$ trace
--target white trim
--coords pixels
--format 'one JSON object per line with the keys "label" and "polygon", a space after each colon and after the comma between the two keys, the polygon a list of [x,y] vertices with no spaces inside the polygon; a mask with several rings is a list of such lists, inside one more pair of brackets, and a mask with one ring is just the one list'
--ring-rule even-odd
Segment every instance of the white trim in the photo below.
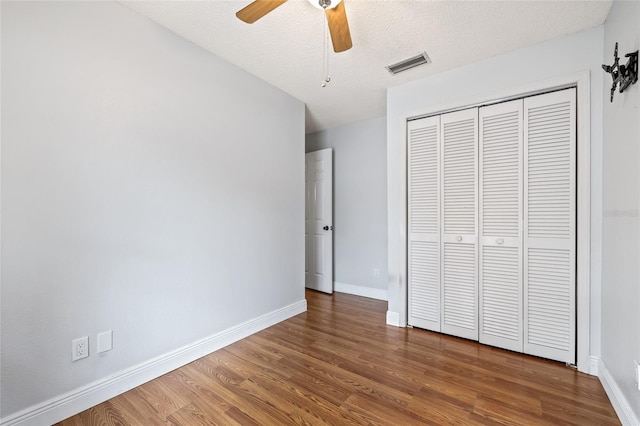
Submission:
{"label": "white trim", "polygon": [[599,376],[599,368],[600,358],[596,356],[590,356],[589,359],[589,370],[587,373],[591,375],[598,376]]}
{"label": "white trim", "polygon": [[171,371],[255,333],[308,310],[306,300],[302,300],[292,304],[232,327],[173,351],[91,383],[6,417],[0,420],[1,426],[18,425],[24,426],[31,425],[36,426],[58,422]]}
{"label": "white trim", "polygon": [[379,300],[388,301],[388,290],[356,285],[334,281],[334,291],[337,292],[366,297]]}
{"label": "white trim", "polygon": [[603,360],[600,358],[598,367],[599,377],[604,389],[612,404],[612,405],[622,424],[626,426],[640,426],[640,419],[635,415],[630,403],[626,399],[623,392],[622,392],[617,383],[606,367]]}
{"label": "white trim", "polygon": [[[573,85],[577,86],[577,118],[578,122],[577,145],[578,149],[577,170],[578,209],[577,214],[577,291],[576,295],[577,303],[577,355],[576,360],[578,371],[589,373],[590,363],[590,286],[591,202],[590,198],[591,188],[590,176],[591,172],[591,128],[590,71],[586,70],[564,76],[546,79],[514,88],[500,90],[495,92],[458,101],[445,103],[421,110],[410,111],[404,114],[403,123],[398,128],[402,131],[395,137],[387,136],[400,141],[399,154],[399,164],[390,164],[396,157],[388,155],[388,169],[392,168],[398,172],[400,179],[397,183],[392,174],[388,172],[388,213],[390,218],[397,218],[397,222],[389,224],[389,267],[390,276],[396,276],[395,280],[390,280],[389,291],[397,291],[400,297],[398,326],[405,326],[407,317],[407,240],[407,189],[406,185],[407,169],[406,165],[407,157],[407,120],[417,117],[435,114],[440,111],[451,110],[465,106],[490,102],[496,99],[508,98],[519,95],[525,95]],[[396,128],[396,124],[388,120],[388,128]],[[399,268],[394,265],[394,261],[399,264]]]}
{"label": "white trim", "polygon": [[577,219],[576,234],[576,280],[577,284],[576,293],[576,334],[577,342],[576,363],[579,371],[587,373],[591,370],[590,361],[590,335],[591,273],[591,135],[591,123],[590,116],[591,112],[590,97],[590,75],[587,71],[577,75],[575,79],[577,86],[577,174],[576,178],[577,192],[576,215]]}
{"label": "white trim", "polygon": [[400,317],[399,313],[390,311],[387,311],[386,318],[386,324],[398,327],[403,327],[405,326],[400,324]]}

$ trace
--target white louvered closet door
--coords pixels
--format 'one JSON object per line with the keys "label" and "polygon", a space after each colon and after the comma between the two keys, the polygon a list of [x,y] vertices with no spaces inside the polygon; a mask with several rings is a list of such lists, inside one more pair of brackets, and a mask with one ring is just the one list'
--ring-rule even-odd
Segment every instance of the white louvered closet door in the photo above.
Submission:
{"label": "white louvered closet door", "polygon": [[524,311],[525,333],[524,352],[530,354],[575,364],[575,283],[576,215],[576,89],[567,89],[562,91],[531,97],[524,100],[525,217],[524,254]]}
{"label": "white louvered closet door", "polygon": [[413,121],[408,124],[408,218],[409,236],[408,255],[408,290],[408,321],[411,325],[434,331],[440,331],[440,251],[439,190],[440,178],[439,155],[439,135],[440,117],[436,116]]}
{"label": "white louvered closet door", "polygon": [[523,352],[522,225],[522,182],[523,165],[522,160],[523,122],[522,117],[523,99],[479,108],[479,131],[480,135],[479,156],[479,289],[479,342],[519,352]]}
{"label": "white louvered closet door", "polygon": [[478,144],[477,107],[447,114],[441,115],[441,168],[442,172],[441,197],[442,231],[441,254],[442,297],[441,302],[441,330],[445,333],[478,341],[477,266],[477,148]]}

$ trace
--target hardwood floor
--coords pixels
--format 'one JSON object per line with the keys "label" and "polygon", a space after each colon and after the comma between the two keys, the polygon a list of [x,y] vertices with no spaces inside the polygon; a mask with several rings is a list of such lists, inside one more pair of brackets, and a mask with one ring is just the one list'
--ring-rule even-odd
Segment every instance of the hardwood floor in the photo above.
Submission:
{"label": "hardwood floor", "polygon": [[224,425],[351,424],[374,425],[452,424],[465,425],[613,425],[620,424],[598,379],[573,370],[563,364],[480,345],[476,343],[418,329],[402,329],[385,325],[386,302],[338,293],[332,296],[307,290],[308,312],[271,327],[59,423],[64,426],[79,425]]}

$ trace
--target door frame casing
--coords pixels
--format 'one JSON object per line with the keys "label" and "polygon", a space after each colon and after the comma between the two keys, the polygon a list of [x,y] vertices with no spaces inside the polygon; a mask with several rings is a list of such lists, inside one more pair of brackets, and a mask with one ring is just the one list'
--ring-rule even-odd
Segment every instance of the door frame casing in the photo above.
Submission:
{"label": "door frame casing", "polygon": [[[325,148],[305,153],[305,287],[307,288],[332,294],[334,290],[333,239],[333,148]],[[318,157],[324,157],[329,170],[325,170],[323,174],[323,182],[324,182],[322,194],[323,204],[327,216],[323,222],[325,231],[323,235],[323,253],[322,258],[324,263],[322,281],[319,286],[315,281],[315,277],[313,283],[308,283],[308,269],[310,258],[307,236],[309,232],[307,220],[309,212],[309,190],[307,181],[309,172],[308,165],[308,158],[318,159]],[[318,231],[318,223],[312,223],[312,232],[314,236]],[[313,195],[315,199],[317,194],[314,187]],[[313,263],[318,258],[314,255]]]}
{"label": "door frame casing", "polygon": [[[403,117],[402,134],[397,137],[401,142],[399,152],[399,164],[393,165],[400,173],[401,179],[394,185],[388,185],[389,215],[398,219],[398,223],[389,223],[389,264],[390,278],[389,293],[395,292],[400,301],[397,312],[387,311],[387,324],[402,327],[407,327],[408,304],[407,293],[408,273],[407,236],[407,121],[459,109],[493,103],[497,101],[524,97],[569,87],[576,87],[577,97],[577,225],[576,288],[576,359],[578,371],[590,374],[596,374],[592,366],[590,348],[590,334],[591,320],[590,313],[591,293],[590,266],[591,248],[591,105],[590,71],[585,71],[565,76],[542,80],[537,82],[487,95],[435,106]],[[391,239],[395,239],[400,244],[392,244]],[[388,158],[388,168],[393,160]]]}

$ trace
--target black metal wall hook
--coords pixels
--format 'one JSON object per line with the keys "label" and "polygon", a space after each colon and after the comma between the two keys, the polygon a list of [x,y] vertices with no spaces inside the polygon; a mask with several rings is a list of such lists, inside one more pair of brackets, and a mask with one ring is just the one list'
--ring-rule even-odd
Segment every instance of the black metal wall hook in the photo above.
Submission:
{"label": "black metal wall hook", "polygon": [[611,74],[613,80],[610,97],[612,103],[616,87],[619,85],[619,92],[621,93],[625,90],[632,84],[636,83],[638,78],[638,49],[634,52],[626,54],[625,57],[629,58],[625,65],[619,65],[618,48],[618,44],[616,41],[614,52],[614,63],[611,65],[602,64],[604,71]]}

